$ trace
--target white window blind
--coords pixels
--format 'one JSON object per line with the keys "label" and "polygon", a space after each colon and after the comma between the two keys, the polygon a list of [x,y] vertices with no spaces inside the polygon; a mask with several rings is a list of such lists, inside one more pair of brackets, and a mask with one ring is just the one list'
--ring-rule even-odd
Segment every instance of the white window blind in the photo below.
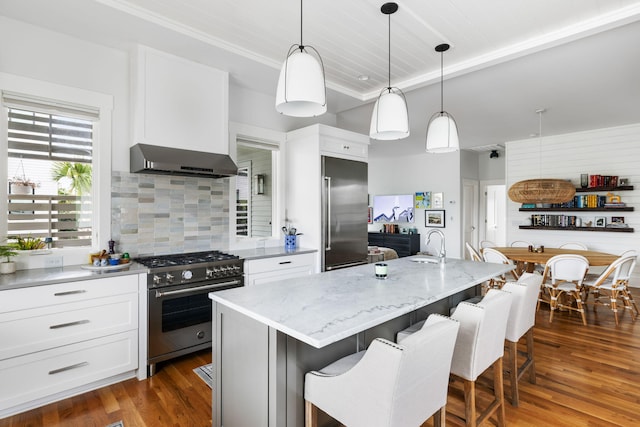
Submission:
{"label": "white window blind", "polygon": [[97,110],[91,108],[46,101],[40,99],[4,92],[2,96],[3,105],[9,108],[8,125],[8,156],[17,158],[88,163],[92,162],[93,121],[98,118]]}

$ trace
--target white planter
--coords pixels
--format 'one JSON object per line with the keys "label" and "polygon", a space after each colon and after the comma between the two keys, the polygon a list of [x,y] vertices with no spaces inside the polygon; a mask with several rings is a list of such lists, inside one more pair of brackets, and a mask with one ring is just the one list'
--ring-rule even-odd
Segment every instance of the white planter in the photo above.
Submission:
{"label": "white planter", "polygon": [[4,262],[0,263],[0,274],[8,274],[15,273],[16,271],[16,263],[12,261],[10,262]]}

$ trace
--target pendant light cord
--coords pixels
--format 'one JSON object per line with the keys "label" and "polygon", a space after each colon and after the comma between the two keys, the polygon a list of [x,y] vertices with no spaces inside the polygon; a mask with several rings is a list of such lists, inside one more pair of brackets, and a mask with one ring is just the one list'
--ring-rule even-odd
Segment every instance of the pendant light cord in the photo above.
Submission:
{"label": "pendant light cord", "polygon": [[391,18],[391,14],[388,14],[388,88],[390,93],[391,91],[391,85],[390,81],[391,71],[391,31],[390,26]]}
{"label": "pendant light cord", "polygon": [[303,0],[301,0],[300,3],[301,3],[300,10],[300,48],[301,52],[304,48],[303,39]]}
{"label": "pendant light cord", "polygon": [[441,111],[440,111],[441,113],[444,112],[443,103],[443,56],[444,52],[440,52],[441,54]]}

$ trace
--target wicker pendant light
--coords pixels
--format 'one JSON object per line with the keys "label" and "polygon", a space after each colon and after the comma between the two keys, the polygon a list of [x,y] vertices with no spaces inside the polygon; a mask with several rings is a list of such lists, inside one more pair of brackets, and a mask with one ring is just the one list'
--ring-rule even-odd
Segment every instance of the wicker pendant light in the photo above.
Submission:
{"label": "wicker pendant light", "polygon": [[561,203],[569,201],[575,196],[575,186],[569,181],[557,179],[532,179],[517,182],[510,187],[508,191],[508,196],[512,201],[520,203]]}
{"label": "wicker pendant light", "polygon": [[[575,194],[575,187],[570,181],[559,179],[531,179],[517,182],[510,187],[508,191],[508,197],[513,201],[519,203],[545,204],[554,203],[563,203],[572,200]],[[542,135],[542,113],[546,110],[540,109],[535,111],[539,116],[539,139]]]}

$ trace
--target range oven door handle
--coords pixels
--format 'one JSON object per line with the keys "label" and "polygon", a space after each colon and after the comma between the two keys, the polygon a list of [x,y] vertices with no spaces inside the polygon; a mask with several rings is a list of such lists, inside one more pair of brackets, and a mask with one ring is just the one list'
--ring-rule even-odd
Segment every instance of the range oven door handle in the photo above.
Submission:
{"label": "range oven door handle", "polygon": [[240,280],[233,280],[233,281],[217,283],[215,284],[189,288],[182,289],[169,291],[162,291],[156,290],[155,297],[160,298],[167,296],[175,295],[179,294],[196,292],[204,290],[217,288],[222,286],[235,285],[242,283]]}

